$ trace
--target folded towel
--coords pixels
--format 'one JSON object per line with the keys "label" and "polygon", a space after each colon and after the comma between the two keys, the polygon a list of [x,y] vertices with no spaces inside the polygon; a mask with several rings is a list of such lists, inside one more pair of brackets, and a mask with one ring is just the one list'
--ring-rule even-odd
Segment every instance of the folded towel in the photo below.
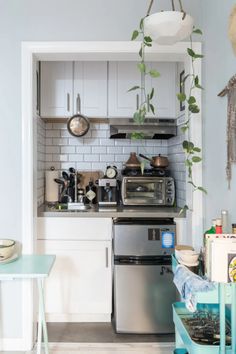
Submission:
{"label": "folded towel", "polygon": [[215,288],[215,284],[214,283],[204,279],[190,271],[188,268],[183,265],[178,265],[175,272],[174,277],[174,282],[183,300],[185,301],[187,309],[191,312],[195,312],[196,310],[197,305],[195,297],[195,293],[198,292],[203,292],[211,290]]}

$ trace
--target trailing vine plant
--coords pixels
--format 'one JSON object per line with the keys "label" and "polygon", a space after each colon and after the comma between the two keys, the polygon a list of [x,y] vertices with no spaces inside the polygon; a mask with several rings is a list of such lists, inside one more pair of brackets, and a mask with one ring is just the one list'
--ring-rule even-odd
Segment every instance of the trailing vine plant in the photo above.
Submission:
{"label": "trailing vine plant", "polygon": [[[145,17],[149,16],[152,5],[154,0],[151,0],[146,16],[142,18],[139,25],[139,29],[134,30],[132,34],[131,40],[141,39],[141,44],[139,52],[140,61],[137,65],[138,69],[142,75],[141,86],[137,85],[128,90],[128,92],[136,90],[141,90],[141,104],[132,117],[136,123],[140,125],[144,124],[147,112],[151,111],[154,116],[155,113],[155,109],[152,103],[155,93],[153,87],[150,92],[147,92],[146,87],[146,82],[147,76],[151,76],[153,78],[158,78],[161,74],[155,70],[149,70],[145,62],[145,51],[147,47],[152,47],[153,39],[149,36],[145,36],[144,27],[144,21]],[[181,84],[185,86],[187,80],[190,88],[188,94],[182,90],[177,94],[177,98],[180,102],[184,103],[187,108],[187,118],[181,129],[183,133],[187,136],[187,133],[194,115],[201,111],[196,98],[194,95],[194,90],[198,89],[203,91],[198,75],[195,74],[195,61],[203,58],[204,56],[195,52],[193,49],[192,35],[202,35],[202,31],[193,27],[192,33],[190,36],[190,48],[187,48],[187,53],[191,58],[191,73],[186,73]],[[183,150],[185,153],[185,163],[188,173],[188,183],[192,186],[193,192],[198,191],[205,193],[207,193],[206,189],[201,186],[198,186],[195,181],[193,175],[193,165],[202,162],[201,152],[201,148],[197,146],[188,138],[188,140],[184,140],[182,144]],[[133,132],[131,136],[132,139],[143,139],[143,132]],[[181,213],[189,209],[188,205],[185,205],[180,212]],[[181,9],[184,18],[186,14],[183,10],[182,3],[181,4]],[[173,11],[174,9],[172,0],[171,0]]]}

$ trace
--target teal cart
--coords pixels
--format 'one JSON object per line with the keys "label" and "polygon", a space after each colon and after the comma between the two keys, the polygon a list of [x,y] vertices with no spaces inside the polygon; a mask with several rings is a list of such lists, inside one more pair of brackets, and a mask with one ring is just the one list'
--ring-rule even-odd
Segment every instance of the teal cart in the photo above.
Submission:
{"label": "teal cart", "polygon": [[44,294],[43,287],[44,279],[48,277],[56,257],[53,255],[22,255],[17,259],[13,262],[0,265],[0,280],[29,279],[33,279],[37,280],[38,294],[39,301],[38,320],[38,327],[37,350],[37,354],[41,354],[42,348],[42,334],[43,332],[45,354],[49,354],[47,328],[46,323],[44,303]]}
{"label": "teal cart", "polygon": [[[225,284],[216,284],[215,289],[207,292],[199,292],[195,294],[196,300],[198,304],[198,309],[206,308],[206,307],[214,311],[219,311],[220,319],[220,345],[202,345],[197,343],[192,340],[182,320],[182,319],[191,313],[185,308],[185,303],[181,302],[173,304],[173,320],[175,325],[176,337],[176,348],[175,353],[182,353],[181,349],[186,349],[187,353],[192,354],[236,354],[236,283],[231,283]],[[226,345],[226,321],[231,323],[231,345]],[[172,255],[172,268],[174,272],[178,264],[176,258]]]}

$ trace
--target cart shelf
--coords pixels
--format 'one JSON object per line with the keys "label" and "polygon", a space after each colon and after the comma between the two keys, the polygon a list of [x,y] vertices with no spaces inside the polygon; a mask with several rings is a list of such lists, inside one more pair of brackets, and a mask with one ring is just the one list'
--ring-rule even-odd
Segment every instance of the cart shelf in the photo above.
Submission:
{"label": "cart shelf", "polygon": [[[173,304],[173,317],[176,333],[176,348],[185,348],[189,354],[236,354],[236,283],[229,283],[225,284],[221,283],[215,283],[215,289],[205,292],[198,292],[194,294],[198,304],[196,308],[200,309],[206,305],[209,308],[219,310],[220,320],[220,345],[205,345],[194,342],[191,338],[182,320],[183,317],[192,314],[185,308],[185,303],[181,302]],[[226,321],[231,323],[231,335],[232,339],[231,346],[226,345]],[[172,255],[172,269],[174,273],[178,264],[176,258]],[[230,306],[224,306],[226,305],[232,305]]]}

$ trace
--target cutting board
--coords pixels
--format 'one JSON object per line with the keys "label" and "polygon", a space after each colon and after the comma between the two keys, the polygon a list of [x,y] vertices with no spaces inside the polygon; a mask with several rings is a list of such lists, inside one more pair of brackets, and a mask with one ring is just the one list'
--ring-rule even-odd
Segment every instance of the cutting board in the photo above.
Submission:
{"label": "cutting board", "polygon": [[88,184],[91,178],[95,184],[95,182],[96,180],[103,177],[104,173],[101,171],[79,171],[79,175],[80,173],[82,176],[79,185],[79,187],[85,189],[85,188]]}

